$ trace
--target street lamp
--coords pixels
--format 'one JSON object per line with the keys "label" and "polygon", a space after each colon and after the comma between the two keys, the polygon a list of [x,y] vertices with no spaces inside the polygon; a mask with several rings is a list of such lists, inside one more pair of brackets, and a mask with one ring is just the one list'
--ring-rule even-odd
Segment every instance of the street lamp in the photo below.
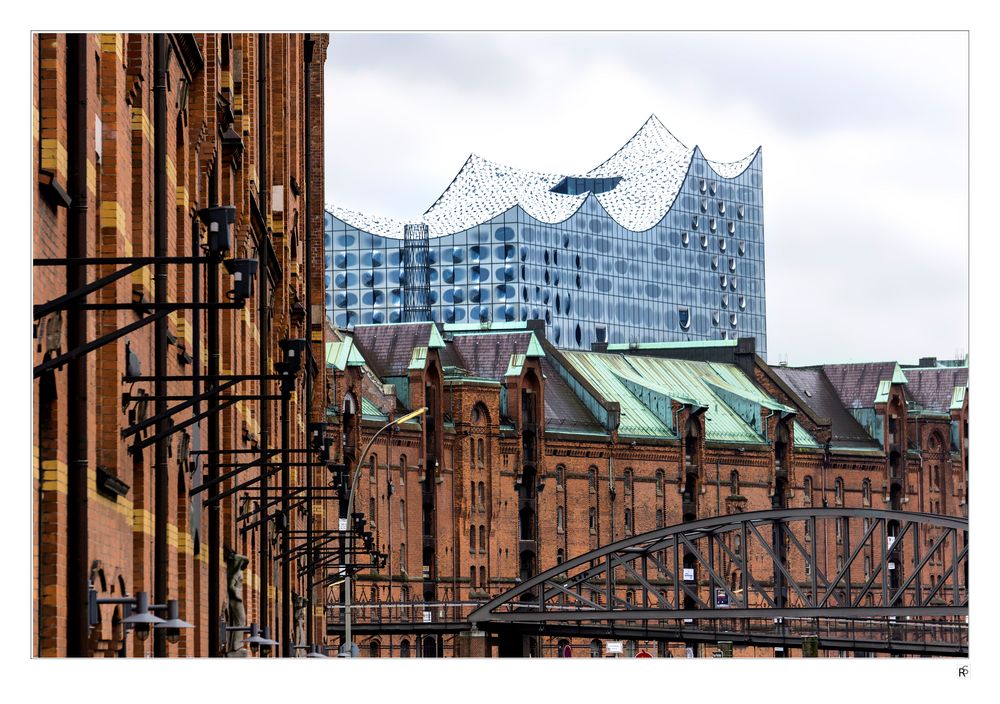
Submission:
{"label": "street lamp", "polygon": [[[429,408],[425,406],[393,420],[386,424],[376,431],[356,460],[356,469],[352,478],[347,507],[347,516],[352,515],[354,499],[363,460],[376,439],[381,433],[394,425],[397,425],[417,417],[427,412]],[[351,571],[349,565],[345,571],[345,639],[343,657],[353,657],[353,645],[351,631],[351,611],[352,589]],[[347,559],[350,560],[353,553],[354,541],[354,530],[348,532],[348,542]]]}

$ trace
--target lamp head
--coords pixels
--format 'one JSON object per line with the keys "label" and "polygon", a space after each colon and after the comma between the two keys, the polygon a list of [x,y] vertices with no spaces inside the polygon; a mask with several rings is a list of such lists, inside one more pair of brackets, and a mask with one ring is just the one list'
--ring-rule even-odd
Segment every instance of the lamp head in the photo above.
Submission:
{"label": "lamp head", "polygon": [[173,643],[179,642],[181,634],[181,630],[194,628],[193,625],[179,618],[179,603],[177,599],[167,600],[167,613],[168,619],[153,626],[158,629],[165,629],[165,635],[168,642]]}
{"label": "lamp head", "polygon": [[244,301],[252,297],[254,281],[258,270],[258,262],[254,259],[228,259],[223,262],[226,269],[233,277],[234,288],[230,292],[235,301]]}
{"label": "lamp head", "polygon": [[307,345],[307,341],[302,338],[289,339],[279,340],[279,346],[283,353],[284,370],[289,374],[294,375],[302,368],[302,361]]}
{"label": "lamp head", "polygon": [[230,251],[231,247],[231,237],[230,226],[235,222],[236,208],[232,206],[218,206],[198,210],[198,216],[209,229],[208,242],[208,249],[211,254],[220,256]]}

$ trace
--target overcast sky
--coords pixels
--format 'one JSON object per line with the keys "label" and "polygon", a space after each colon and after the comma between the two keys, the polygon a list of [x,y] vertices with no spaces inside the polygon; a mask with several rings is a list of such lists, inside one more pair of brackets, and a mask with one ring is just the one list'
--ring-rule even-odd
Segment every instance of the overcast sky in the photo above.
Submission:
{"label": "overcast sky", "polygon": [[926,32],[884,33],[533,33],[333,34],[327,66],[326,147],[326,203],[404,219],[417,219],[445,189],[471,152],[513,166],[547,172],[582,173],[599,164],[625,143],[653,112],[687,146],[699,145],[710,160],[734,161],[762,145],[769,361],[795,365],[825,362],[879,360],[917,361],[920,356],[950,357],[968,351],[967,126],[967,45],[965,33]]}

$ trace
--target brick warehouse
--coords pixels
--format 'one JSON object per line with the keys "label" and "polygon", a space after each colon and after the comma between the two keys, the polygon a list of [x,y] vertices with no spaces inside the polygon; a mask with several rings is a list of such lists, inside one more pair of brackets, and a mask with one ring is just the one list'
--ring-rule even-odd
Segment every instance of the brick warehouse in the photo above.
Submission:
{"label": "brick warehouse", "polygon": [[[387,569],[361,575],[354,590],[359,610],[352,612],[364,656],[497,655],[497,643],[465,634],[443,634],[422,622],[460,622],[476,604],[499,595],[534,574],[622,537],[710,516],[780,507],[832,506],[867,507],[966,515],[968,366],[946,366],[922,359],[922,367],[904,370],[897,363],[836,365],[798,369],[768,366],[754,351],[752,340],[638,345],[597,345],[593,352],[556,350],[536,324],[446,325],[415,323],[357,326],[350,332],[331,333],[327,356],[333,403],[330,416],[343,428],[348,463],[363,463],[359,505],[371,519],[376,540],[389,556]],[[409,422],[376,442],[367,458],[356,454],[375,430],[405,410],[427,405],[426,423]],[[600,641],[541,638],[532,641],[525,654],[554,656],[570,643],[577,653],[601,654]],[[838,565],[845,536],[834,530],[815,536],[821,564]],[[331,636],[343,633],[342,593],[335,588],[328,595]],[[655,648],[658,655],[684,655],[683,643],[630,642],[628,648]],[[771,655],[771,648],[747,648],[736,654]],[[636,598],[623,585],[621,599]]]}
{"label": "brick warehouse", "polygon": [[[32,37],[33,95],[33,277],[35,382],[33,388],[33,656],[130,655],[205,656],[219,652],[217,621],[268,626],[288,655],[296,644],[322,640],[322,608],[303,581],[281,573],[274,520],[247,531],[262,495],[226,493],[259,470],[241,472],[216,486],[214,508],[204,503],[214,490],[189,495],[200,483],[274,447],[306,449],[308,423],[322,419],[327,404],[325,378],[316,363],[323,359],[323,68],[328,42],[326,34],[37,34]],[[180,618],[194,625],[174,642],[158,633],[147,641],[124,637],[125,604],[100,604],[95,628],[87,605],[91,586],[102,601],[148,592],[151,605],[177,599]],[[210,375],[272,375],[281,366],[285,339],[309,339],[312,360],[290,385],[287,445],[278,438],[283,419],[274,380],[247,378],[225,393],[181,408],[165,419],[156,417],[206,389]],[[205,249],[217,235],[203,209],[216,206],[235,207],[227,262],[205,263]],[[237,260],[251,260],[258,268],[252,296],[229,296],[241,284],[227,270]],[[291,529],[320,528],[327,519],[318,500],[288,514]],[[303,467],[305,452],[284,457],[292,485],[306,485],[317,473]],[[40,307],[105,277],[105,286],[37,313]],[[139,257],[188,258],[188,262],[135,264]],[[225,306],[196,308],[184,304],[211,299],[213,289]],[[55,261],[81,258],[115,259],[78,265]],[[82,354],[73,354],[106,336],[114,337]],[[123,377],[158,376],[124,384]],[[243,648],[232,635],[227,650]]]}

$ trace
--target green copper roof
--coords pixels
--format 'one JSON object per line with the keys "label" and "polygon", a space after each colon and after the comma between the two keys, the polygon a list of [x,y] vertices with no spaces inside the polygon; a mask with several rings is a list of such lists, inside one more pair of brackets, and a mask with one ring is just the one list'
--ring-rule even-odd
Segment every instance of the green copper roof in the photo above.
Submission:
{"label": "green copper roof", "polygon": [[353,338],[348,336],[342,341],[338,341],[328,342],[326,346],[326,364],[342,371],[348,366],[360,366],[365,364],[365,361],[361,354],[353,344]]}
{"label": "green copper roof", "polygon": [[362,418],[375,419],[384,421],[388,421],[388,415],[384,413],[370,400],[366,397],[363,396],[361,405],[362,409]]}
{"label": "green copper roof", "polygon": [[435,324],[431,329],[428,342],[426,347],[433,349],[441,349],[445,347],[445,342]]}
{"label": "green copper roof", "polygon": [[545,354],[541,345],[533,332],[532,332],[528,347],[525,353],[526,358],[537,358],[544,357]]}
{"label": "green copper roof", "polygon": [[794,421],[794,431],[793,442],[794,446],[799,447],[821,448],[823,446],[797,422],[799,421]]}
{"label": "green copper roof", "polygon": [[[561,352],[580,374],[586,377],[605,399],[619,401],[621,406],[620,434],[630,436],[678,437],[671,418],[663,416],[670,413],[669,399],[706,408],[706,436],[709,441],[751,444],[763,444],[766,440],[760,432],[761,408],[790,413],[794,410],[777,402],[762,392],[736,366],[716,363],[607,353],[565,351]],[[810,445],[808,434],[802,429],[799,433],[804,446]]]}
{"label": "green copper roof", "polygon": [[428,352],[428,346],[418,346],[413,348],[409,365],[407,370],[423,370],[426,364]]}
{"label": "green copper roof", "polygon": [[517,353],[512,354],[506,371],[505,372],[505,376],[520,376],[526,359],[526,355]]}

